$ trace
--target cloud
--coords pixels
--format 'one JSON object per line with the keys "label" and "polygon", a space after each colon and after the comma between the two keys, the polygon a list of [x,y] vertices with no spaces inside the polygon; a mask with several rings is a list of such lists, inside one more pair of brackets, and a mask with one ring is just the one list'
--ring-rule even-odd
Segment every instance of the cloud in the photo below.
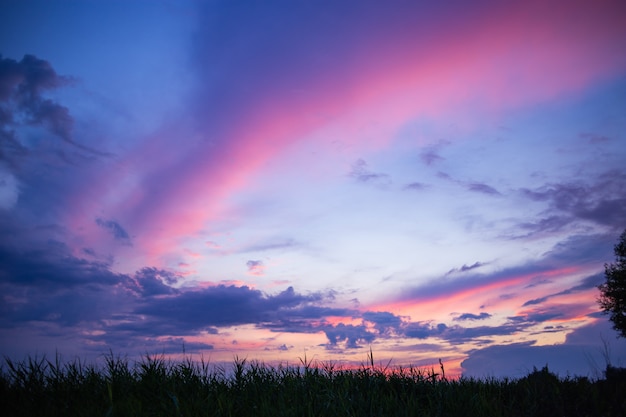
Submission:
{"label": "cloud", "polygon": [[403,188],[406,190],[415,190],[417,191],[422,190],[427,188],[427,185],[419,182],[415,182],[408,184]]}
{"label": "cloud", "polygon": [[595,234],[593,235],[572,235],[554,245],[552,249],[543,254],[541,258],[527,262],[520,266],[511,267],[483,274],[477,274],[470,271],[457,277],[449,272],[443,275],[446,279],[437,278],[414,287],[406,287],[397,297],[396,302],[410,301],[414,302],[447,299],[469,293],[492,291],[496,288],[523,288],[528,285],[543,281],[549,277],[565,276],[574,273],[581,268],[597,268],[598,259],[606,258],[611,251],[612,246],[617,236],[610,234]]}
{"label": "cloud", "polygon": [[460,268],[454,268],[448,271],[446,274],[447,275],[451,274],[455,272],[465,272],[478,268],[488,264],[485,263],[477,262],[469,266],[465,264]]}
{"label": "cloud", "polygon": [[483,320],[492,317],[492,315],[488,313],[484,312],[483,312],[479,314],[478,315],[470,313],[466,313],[462,314],[452,320],[458,321],[471,320]]}
{"label": "cloud", "polygon": [[457,344],[474,341],[481,338],[506,335],[511,335],[520,332],[530,325],[526,323],[518,324],[508,322],[498,326],[486,326],[470,327],[452,326],[445,329],[446,331],[439,336],[452,344]]}
{"label": "cloud", "polygon": [[59,76],[54,70],[49,62],[27,54],[19,61],[7,58],[3,58],[0,54],[0,101],[4,102],[13,101],[27,108],[34,107],[41,101],[41,92],[53,89],[69,84],[71,80],[70,78]]}
{"label": "cloud", "polygon": [[97,217],[95,221],[97,225],[106,230],[109,231],[116,240],[121,241],[125,244],[132,246],[132,243],[129,235],[126,231],[120,224],[115,221],[111,220],[107,220]]}
{"label": "cloud", "polygon": [[250,252],[268,251],[272,250],[287,249],[299,246],[299,244],[296,240],[292,239],[274,239],[267,242],[246,247],[239,252],[243,252],[241,253]]}
{"label": "cloud", "polygon": [[106,262],[92,261],[72,256],[64,242],[49,241],[37,247],[34,246],[26,250],[22,250],[0,246],[0,282],[17,286],[28,287],[34,287],[46,291],[54,291],[92,284],[99,286],[110,286],[118,284],[126,278],[122,275],[113,273],[109,269],[110,265]]}
{"label": "cloud", "polygon": [[69,77],[59,76],[48,61],[40,59],[33,55],[25,55],[20,62],[0,55],[0,129],[3,139],[8,139],[0,142],[0,155],[10,160],[27,154],[27,147],[17,139],[11,129],[22,126],[42,127],[72,146],[93,155],[104,156],[108,154],[93,149],[75,142],[72,136],[74,125],[74,120],[70,113],[68,108],[42,95],[46,92],[69,85],[74,81]]}
{"label": "cloud", "polygon": [[433,324],[432,322],[410,322],[402,326],[400,333],[409,338],[425,339],[435,337],[446,341],[454,345],[469,342],[479,343],[479,339],[493,336],[510,335],[521,331],[531,325],[528,323],[520,323],[508,322],[498,326],[481,326],[475,327],[449,326],[444,323]]}
{"label": "cloud", "polygon": [[329,326],[321,327],[329,341],[328,348],[333,350],[341,342],[345,342],[345,347],[349,349],[354,349],[360,347],[359,343],[370,343],[374,341],[376,337],[373,333],[369,332],[364,325],[356,325],[340,323],[334,326]]}
{"label": "cloud", "polygon": [[434,326],[428,322],[412,322],[405,326],[403,330],[403,334],[407,337],[413,338],[424,339],[434,336],[438,336],[442,334],[447,328],[446,324],[440,323]]}
{"label": "cloud", "polygon": [[437,162],[445,160],[440,154],[440,151],[444,148],[452,144],[452,142],[445,140],[439,140],[438,142],[427,147],[420,153],[420,157],[423,162],[428,166],[432,165]]}
{"label": "cloud", "polygon": [[260,276],[264,275],[265,270],[265,266],[261,260],[249,260],[246,264],[248,268],[248,273],[251,275]]}
{"label": "cloud", "polygon": [[380,335],[386,335],[396,331],[403,325],[403,321],[401,317],[389,312],[364,312],[362,315],[363,320],[368,321],[374,324],[376,329]]}
{"label": "cloud", "polygon": [[[532,371],[533,367],[541,368],[547,364],[550,370],[563,376],[570,375],[576,375],[600,377],[608,359],[615,365],[622,366],[626,363],[626,340],[614,338],[615,333],[607,320],[599,320],[591,324],[579,328],[568,334],[564,343],[559,345],[537,346],[530,342],[517,343],[505,345],[496,345],[469,351],[468,356],[461,364],[464,376],[481,378],[486,376],[501,377],[521,377]],[[609,346],[608,358],[605,358],[603,339]]]}
{"label": "cloud", "polygon": [[492,187],[484,183],[476,182],[470,182],[462,180],[456,179],[444,172],[438,171],[437,175],[439,178],[450,181],[464,188],[469,191],[479,193],[491,195],[496,196],[502,195],[499,191]]}
{"label": "cloud", "polygon": [[469,191],[492,195],[501,195],[501,193],[494,188],[486,184],[480,183],[471,183],[466,185],[466,187]]}
{"label": "cloud", "polygon": [[178,294],[180,291],[170,286],[178,281],[182,278],[170,272],[152,267],[144,267],[135,273],[133,277],[136,284],[136,291],[143,296],[169,295]]}
{"label": "cloud", "polygon": [[213,326],[217,327],[247,324],[256,324],[260,326],[298,317],[300,311],[306,304],[320,301],[321,297],[315,294],[306,296],[297,293],[291,287],[275,295],[264,295],[261,291],[252,289],[246,286],[229,286],[219,285],[200,289],[181,292],[175,296],[156,298],[140,302],[134,311],[135,314],[148,316],[151,321],[172,323],[190,332],[197,332],[207,327]]}
{"label": "cloud", "polygon": [[391,184],[391,180],[388,174],[371,172],[368,168],[368,165],[366,161],[362,159],[358,159],[354,164],[352,164],[351,170],[348,175],[353,178],[354,178],[359,182],[376,184],[381,186],[385,186]]}
{"label": "cloud", "polygon": [[420,157],[425,164],[430,166],[434,163],[446,159],[442,157],[434,150],[432,149],[424,151],[420,155]]}
{"label": "cloud", "polygon": [[618,170],[612,170],[597,176],[592,183],[574,182],[547,184],[535,189],[522,189],[521,194],[532,201],[549,203],[549,216],[533,224],[523,224],[522,227],[537,232],[550,232],[557,231],[576,220],[584,220],[603,225],[621,228],[626,222],[626,172]]}
{"label": "cloud", "polygon": [[[136,352],[158,346],[158,340],[164,340],[165,350],[179,351],[182,337],[204,333],[217,334],[218,328],[247,324],[278,332],[310,333],[325,332],[334,349],[344,344],[347,348],[357,347],[360,342],[373,340],[377,335],[370,334],[364,326],[350,327],[335,326],[324,321],[328,316],[351,317],[360,314],[354,310],[328,307],[319,304],[333,300],[332,294],[314,293],[305,295],[297,293],[292,287],[271,296],[245,286],[223,285],[201,288],[173,288],[182,278],[174,272],[152,267],[145,267],[132,274],[121,274],[110,271],[111,263],[78,258],[63,243],[53,242],[39,250],[19,251],[0,246],[0,288],[5,296],[0,303],[0,332],[8,341],[24,333],[22,329],[36,323],[39,334],[33,336],[45,341],[46,334],[69,333],[81,349],[102,349],[107,346]],[[211,349],[211,344],[201,344],[197,349]]]}
{"label": "cloud", "polygon": [[601,284],[604,280],[604,274],[594,274],[584,279],[580,284],[562,291],[554,293],[538,298],[526,301],[522,306],[525,307],[532,305],[542,304],[552,298],[575,293],[588,290],[596,287]]}

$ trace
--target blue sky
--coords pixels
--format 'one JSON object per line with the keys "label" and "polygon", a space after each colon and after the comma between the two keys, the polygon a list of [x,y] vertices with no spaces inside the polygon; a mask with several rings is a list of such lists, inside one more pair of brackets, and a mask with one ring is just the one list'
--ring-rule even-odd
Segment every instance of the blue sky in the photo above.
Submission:
{"label": "blue sky", "polygon": [[293,362],[302,356],[351,364],[363,362],[370,347],[386,364],[429,366],[442,359],[453,374],[517,376],[546,363],[558,373],[591,375],[604,367],[603,342],[610,344],[613,363],[624,365],[626,348],[596,304],[604,263],[613,261],[613,246],[626,226],[626,134],[626,8],[619,2],[527,2],[514,6],[487,1],[433,6],[427,2],[199,2],[4,1],[0,21],[0,266],[0,351],[11,358],[40,353],[96,358],[110,350],[134,356],[149,352],[204,354],[219,362],[245,356],[269,362]]}

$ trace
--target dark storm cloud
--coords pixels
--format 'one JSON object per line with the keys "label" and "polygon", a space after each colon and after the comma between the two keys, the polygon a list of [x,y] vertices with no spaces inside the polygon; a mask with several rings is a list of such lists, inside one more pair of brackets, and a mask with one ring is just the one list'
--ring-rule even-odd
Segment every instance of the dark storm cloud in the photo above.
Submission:
{"label": "dark storm cloud", "polygon": [[130,241],[130,237],[126,230],[117,222],[113,220],[107,220],[97,217],[95,221],[97,225],[111,233],[115,239],[123,242],[127,244],[131,244],[132,245]]}
{"label": "dark storm cloud", "polygon": [[371,183],[379,185],[388,185],[391,181],[390,177],[386,174],[382,173],[378,173],[372,172],[368,169],[368,165],[366,161],[362,159],[358,159],[354,164],[352,164],[351,170],[348,175],[360,182],[367,183]]}
{"label": "dark storm cloud", "polygon": [[483,320],[492,317],[492,315],[488,313],[484,312],[483,312],[479,314],[467,313],[462,314],[452,320],[458,321],[471,320]]}
{"label": "dark storm cloud", "polygon": [[89,260],[72,256],[67,248],[62,242],[49,241],[41,245],[34,245],[30,248],[25,250],[0,246],[0,282],[24,287],[35,286],[41,289],[46,288],[50,290],[62,289],[89,284],[100,286],[109,286],[117,284],[123,281],[125,276],[113,273],[109,270],[110,264],[103,262]]}
{"label": "dark storm cloud", "polygon": [[125,289],[129,282],[129,276],[111,272],[109,263],[74,257],[64,244],[57,242],[50,242],[36,249],[22,250],[0,246],[0,286],[5,297],[2,306],[3,313],[0,319],[0,327],[19,329],[27,323],[37,323],[40,328],[57,325],[64,328],[78,325],[82,323],[97,323],[117,311],[123,311],[132,301],[132,296]]}
{"label": "dark storm cloud", "polygon": [[154,320],[166,320],[190,331],[195,331],[211,326],[231,326],[235,325],[272,323],[283,318],[287,319],[292,315],[297,315],[299,308],[308,303],[320,301],[320,295],[303,295],[296,293],[292,287],[275,295],[265,295],[261,291],[252,289],[246,286],[239,287],[219,285],[198,290],[182,292],[174,297],[157,298],[145,301],[134,310],[136,314],[148,316]]}

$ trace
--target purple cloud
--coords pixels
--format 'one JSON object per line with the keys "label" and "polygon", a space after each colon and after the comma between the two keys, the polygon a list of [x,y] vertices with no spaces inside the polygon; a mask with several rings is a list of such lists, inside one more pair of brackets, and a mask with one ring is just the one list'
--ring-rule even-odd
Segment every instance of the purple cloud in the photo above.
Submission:
{"label": "purple cloud", "polygon": [[72,146],[93,155],[103,156],[107,154],[75,142],[72,136],[74,125],[74,120],[67,107],[43,96],[45,92],[69,85],[73,82],[72,78],[58,75],[49,62],[38,58],[32,55],[25,55],[20,62],[0,55],[0,131],[4,140],[0,144],[0,156],[10,159],[26,155],[28,147],[13,134],[13,129],[23,126],[38,126],[42,127]]}
{"label": "purple cloud", "polygon": [[591,184],[580,182],[549,184],[533,190],[529,189],[521,189],[522,195],[533,201],[549,203],[549,216],[533,224],[523,224],[522,227],[537,232],[552,232],[557,231],[576,220],[587,220],[603,225],[617,227],[622,227],[626,222],[626,173],[616,170],[603,173],[594,179]]}
{"label": "purple cloud", "polygon": [[483,312],[479,314],[466,313],[462,314],[455,318],[454,319],[455,321],[474,320],[483,320],[492,317],[492,315],[488,313],[484,312]]}
{"label": "purple cloud", "polygon": [[126,231],[118,222],[111,220],[107,220],[100,218],[96,218],[95,222],[99,226],[104,229],[110,232],[116,240],[122,241],[124,243],[132,246],[131,240],[129,235]]}
{"label": "purple cloud", "polygon": [[458,268],[454,268],[447,272],[446,275],[453,274],[451,273],[458,272],[465,272],[478,268],[488,264],[477,261],[473,264],[468,266],[469,265],[464,264],[462,267]]}
{"label": "purple cloud", "polygon": [[466,185],[466,187],[469,191],[492,195],[501,195],[501,193],[494,188],[486,184],[482,183],[471,183]]}
{"label": "purple cloud", "polygon": [[359,182],[368,183],[372,183],[383,186],[389,185],[391,181],[390,177],[386,174],[382,173],[378,173],[372,172],[368,169],[368,165],[364,159],[358,159],[352,166],[348,176],[355,178]]}
{"label": "purple cloud", "polygon": [[604,281],[604,274],[595,274],[584,279],[580,284],[567,289],[538,298],[526,301],[523,305],[523,307],[528,307],[526,306],[541,304],[552,298],[564,295],[566,295],[590,289],[595,288]]}
{"label": "purple cloud", "polygon": [[415,182],[408,184],[403,188],[406,190],[413,190],[418,191],[426,189],[428,186],[425,184],[418,182]]}
{"label": "purple cloud", "polygon": [[[481,378],[486,376],[499,378],[504,377],[520,377],[528,374],[535,367],[540,368],[548,364],[550,371],[555,372],[561,376],[573,375],[601,377],[607,360],[614,364],[622,363],[626,358],[622,352],[626,352],[626,340],[614,338],[615,332],[611,328],[609,322],[605,320],[601,320],[594,323],[577,329],[567,335],[565,343],[559,345],[535,346],[533,342],[524,342],[505,345],[495,345],[469,351],[468,356],[461,364],[464,376]],[[609,349],[606,353],[603,339],[607,344]]]}
{"label": "purple cloud", "polygon": [[248,273],[252,275],[260,276],[264,274],[265,268],[264,263],[260,260],[250,260],[246,262],[246,265],[248,269]]}
{"label": "purple cloud", "polygon": [[425,164],[430,166],[434,163],[446,159],[442,157],[433,149],[422,152],[420,155],[420,157]]}

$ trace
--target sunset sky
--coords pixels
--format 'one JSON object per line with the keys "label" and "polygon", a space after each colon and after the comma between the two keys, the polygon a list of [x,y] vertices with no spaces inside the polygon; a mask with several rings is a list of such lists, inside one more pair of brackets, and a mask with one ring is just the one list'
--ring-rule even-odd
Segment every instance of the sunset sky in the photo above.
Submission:
{"label": "sunset sky", "polygon": [[0,354],[15,358],[40,354],[96,359],[109,352],[136,357],[145,353],[190,354],[219,363],[237,356],[272,363],[299,363],[298,357],[353,365],[364,362],[371,347],[377,362],[428,367],[442,360],[452,375],[517,377],[543,365],[560,374],[596,375],[605,368],[607,354],[614,365],[626,366],[626,347],[596,303],[605,263],[614,261],[613,248],[626,225],[626,4],[622,1],[177,1],[0,1]]}

